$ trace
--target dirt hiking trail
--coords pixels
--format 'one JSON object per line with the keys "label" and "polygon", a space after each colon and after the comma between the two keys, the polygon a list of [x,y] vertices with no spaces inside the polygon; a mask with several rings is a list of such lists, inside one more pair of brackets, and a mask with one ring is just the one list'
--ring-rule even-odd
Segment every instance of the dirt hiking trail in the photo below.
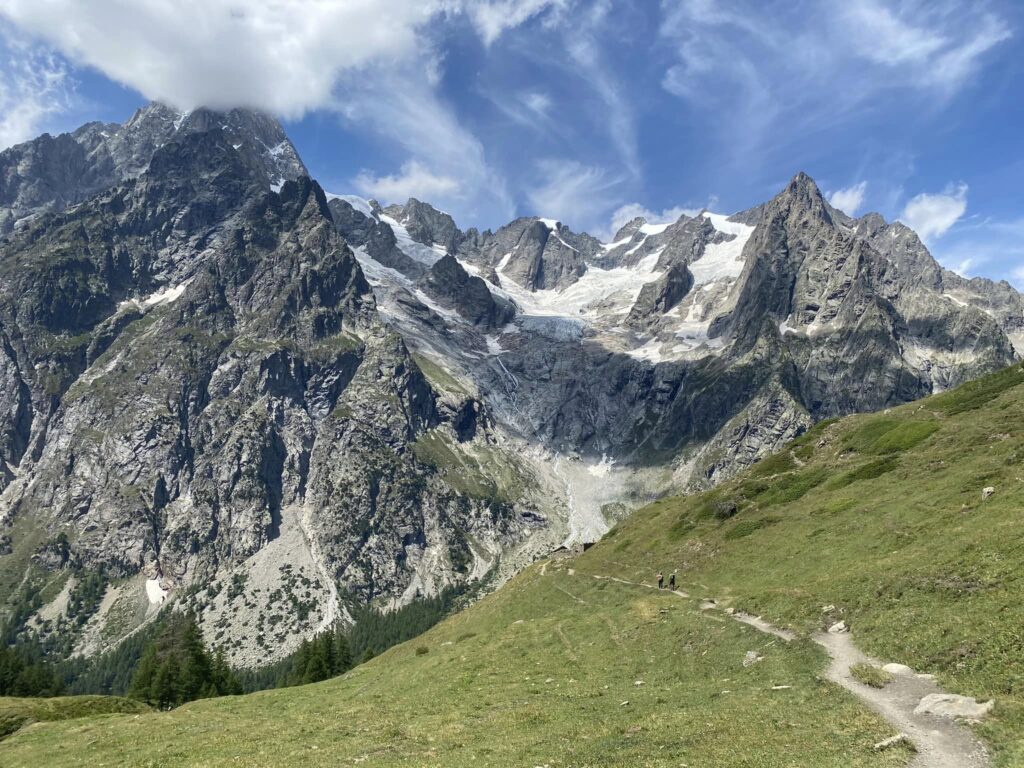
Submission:
{"label": "dirt hiking trail", "polygon": [[[881,688],[875,688],[857,681],[851,673],[851,667],[861,663],[881,667],[881,662],[868,656],[857,648],[848,631],[833,633],[817,633],[811,638],[827,652],[831,662],[825,673],[826,678],[848,690],[896,729],[891,742],[897,745],[902,738],[912,744],[917,751],[908,768],[990,768],[991,761],[986,748],[967,726],[952,718],[917,711],[924,697],[946,694],[929,675],[917,675],[907,667],[893,674],[891,681]],[[761,618],[740,612],[726,614],[735,620],[786,641],[795,640],[796,634],[789,630],[776,627]],[[658,589],[653,585],[628,581],[617,577],[594,575],[595,579],[605,579],[642,588]],[[704,600],[699,607],[706,611],[715,611],[718,607],[714,600]],[[671,590],[677,597],[690,598],[685,591]]]}

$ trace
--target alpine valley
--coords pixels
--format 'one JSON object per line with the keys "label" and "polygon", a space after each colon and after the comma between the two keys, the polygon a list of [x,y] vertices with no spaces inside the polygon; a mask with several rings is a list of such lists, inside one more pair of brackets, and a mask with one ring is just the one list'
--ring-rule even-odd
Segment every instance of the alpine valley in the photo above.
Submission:
{"label": "alpine valley", "polygon": [[913,230],[873,214],[853,219],[828,204],[813,180],[801,172],[764,205],[730,215],[701,210],[667,225],[633,219],[607,243],[544,218],[519,218],[493,232],[467,228],[419,199],[391,205],[322,191],[275,119],[249,111],[183,113],[152,103],[123,125],[90,123],[70,134],[40,137],[0,153],[0,582],[6,619],[21,637],[59,641],[65,656],[90,657],[133,634],[169,605],[194,612],[207,646],[221,649],[234,667],[255,667],[281,659],[324,628],[348,624],[369,605],[386,612],[453,589],[492,589],[552,550],[594,542],[631,511],[668,494],[714,489],[826,418],[890,408],[958,386],[1012,364],[1024,348],[1024,303],[1009,283],[964,278],[938,265]]}

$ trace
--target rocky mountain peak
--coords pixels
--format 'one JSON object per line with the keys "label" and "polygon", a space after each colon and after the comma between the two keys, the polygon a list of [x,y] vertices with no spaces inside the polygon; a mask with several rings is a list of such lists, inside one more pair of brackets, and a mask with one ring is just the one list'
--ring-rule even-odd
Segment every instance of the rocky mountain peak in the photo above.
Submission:
{"label": "rocky mountain peak", "polygon": [[630,238],[640,231],[647,222],[645,218],[638,216],[625,224],[614,234],[612,241],[616,243]]}
{"label": "rocky mountain peak", "polygon": [[774,198],[768,204],[768,209],[775,211],[784,211],[789,215],[808,215],[820,218],[831,224],[833,210],[824,197],[815,181],[808,175],[802,171],[797,173],[785,188]]}
{"label": "rocky mountain peak", "polygon": [[255,111],[238,109],[223,113],[202,109],[182,113],[166,105],[155,102],[137,110],[124,125],[90,123],[72,133],[54,137],[46,135],[0,152],[0,234],[10,231],[18,223],[46,211],[60,210],[143,173],[159,149],[185,135],[220,130],[244,162],[262,175],[264,184],[274,187],[308,173],[280,124],[272,117]]}
{"label": "rocky mountain peak", "polygon": [[461,233],[450,215],[414,198],[409,198],[404,206],[394,205],[386,207],[383,212],[397,221],[403,226],[414,241],[429,246],[438,245],[446,252],[454,252],[458,248],[461,238]]}

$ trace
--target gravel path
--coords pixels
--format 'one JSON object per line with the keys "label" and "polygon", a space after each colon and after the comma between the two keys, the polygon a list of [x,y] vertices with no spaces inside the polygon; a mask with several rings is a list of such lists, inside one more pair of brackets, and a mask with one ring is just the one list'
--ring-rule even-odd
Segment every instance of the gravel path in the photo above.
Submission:
{"label": "gravel path", "polygon": [[[992,763],[984,744],[964,725],[953,719],[927,714],[915,714],[915,710],[924,696],[946,693],[928,676],[918,675],[909,670],[902,674],[894,674],[892,680],[882,688],[867,686],[854,679],[850,671],[852,666],[863,663],[881,667],[882,663],[859,650],[848,632],[834,633],[818,633],[811,638],[829,654],[830,662],[825,677],[849,691],[896,729],[894,735],[904,734],[917,750],[909,768],[988,768]],[[776,627],[761,618],[740,612],[728,615],[767,634],[789,641],[797,637],[792,631]],[[635,586],[658,589],[652,585],[628,581],[620,578],[594,575],[598,579],[606,579]],[[703,601],[700,608],[714,611],[718,606],[712,601]],[[676,590],[673,594],[686,598],[689,594]]]}

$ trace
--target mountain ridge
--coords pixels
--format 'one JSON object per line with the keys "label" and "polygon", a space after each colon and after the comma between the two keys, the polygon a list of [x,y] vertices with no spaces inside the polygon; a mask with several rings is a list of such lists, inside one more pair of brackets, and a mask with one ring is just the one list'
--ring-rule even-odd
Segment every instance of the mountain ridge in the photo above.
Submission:
{"label": "mountain ridge", "polygon": [[[668,492],[715,486],[827,417],[890,407],[953,386],[1013,362],[1024,328],[1020,295],[1007,285],[961,278],[936,264],[916,234],[871,214],[854,220],[830,206],[812,179],[801,172],[769,202],[729,217],[704,211],[664,224],[629,221],[609,244],[550,219],[523,217],[495,230],[459,229],[452,217],[415,198],[400,206],[323,193],[276,121],[247,111],[181,113],[152,104],[119,128],[91,123],[70,136],[41,138],[0,153],[5,190],[0,200],[0,368],[0,509],[7,553],[0,556],[0,580],[37,600],[43,585],[106,573],[105,598],[80,629],[35,618],[20,631],[46,638],[68,633],[76,653],[92,654],[152,618],[166,599],[199,615],[205,638],[240,665],[267,663],[361,604],[390,609],[450,587],[490,580],[495,586],[554,547],[594,541],[631,510]],[[80,161],[73,179],[59,179],[47,169],[71,151]]]}

